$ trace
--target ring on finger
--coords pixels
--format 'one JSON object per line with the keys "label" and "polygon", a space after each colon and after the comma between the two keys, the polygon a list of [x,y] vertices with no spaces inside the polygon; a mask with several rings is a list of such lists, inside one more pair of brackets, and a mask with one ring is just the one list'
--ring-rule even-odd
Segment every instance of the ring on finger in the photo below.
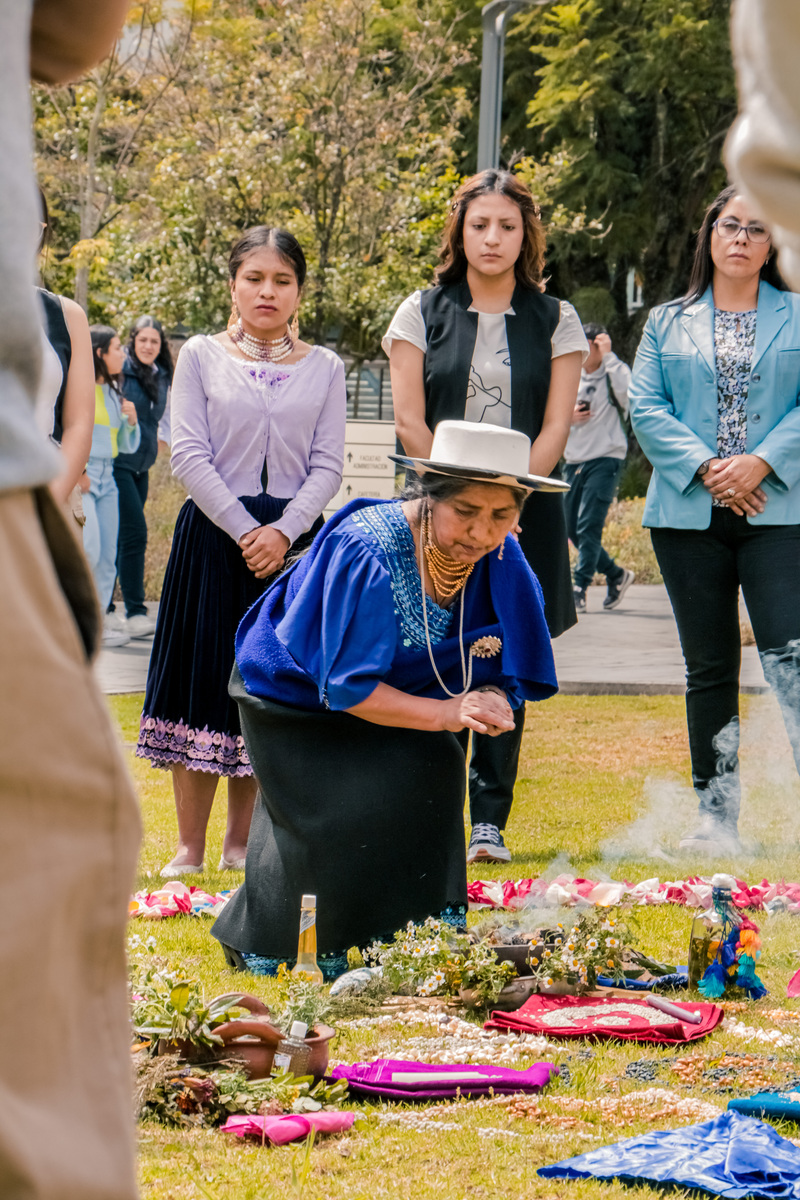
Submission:
{"label": "ring on finger", "polygon": [[726,494],[730,497],[734,497],[735,495],[735,487],[729,487]]}

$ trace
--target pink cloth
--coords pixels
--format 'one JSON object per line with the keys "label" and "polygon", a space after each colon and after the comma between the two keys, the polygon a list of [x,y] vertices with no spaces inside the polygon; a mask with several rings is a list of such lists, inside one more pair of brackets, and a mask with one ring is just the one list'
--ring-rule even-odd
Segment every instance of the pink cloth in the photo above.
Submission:
{"label": "pink cloth", "polygon": [[253,1137],[261,1140],[265,1139],[276,1145],[282,1145],[297,1139],[304,1139],[314,1128],[318,1133],[329,1134],[342,1132],[351,1129],[355,1119],[355,1113],[324,1111],[305,1114],[291,1114],[279,1116],[262,1116],[243,1114],[237,1114],[230,1117],[221,1130],[233,1133],[240,1138]]}
{"label": "pink cloth", "polygon": [[162,918],[204,912],[216,916],[232,893],[228,891],[215,894],[211,894],[196,886],[189,886],[176,880],[166,883],[154,892],[143,890],[135,893],[129,903],[129,917]]}
{"label": "pink cloth", "polygon": [[[711,879],[695,876],[682,880],[661,882],[657,877],[637,883],[587,880],[562,873],[554,879],[492,880],[477,880],[467,884],[470,909],[499,908],[513,910],[540,905],[553,907],[572,906],[579,900],[606,907],[630,900],[641,905],[673,904],[702,909],[711,908]],[[800,915],[800,883],[782,881],[771,883],[765,879],[759,884],[748,885],[745,881],[737,880],[737,889],[733,894],[733,901],[739,907],[772,912],[785,911],[793,915]]]}

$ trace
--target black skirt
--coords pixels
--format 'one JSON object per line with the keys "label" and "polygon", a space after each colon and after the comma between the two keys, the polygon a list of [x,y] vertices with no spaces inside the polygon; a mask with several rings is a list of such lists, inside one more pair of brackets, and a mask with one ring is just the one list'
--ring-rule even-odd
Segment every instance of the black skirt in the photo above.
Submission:
{"label": "black skirt", "polygon": [[561,493],[534,492],[527,500],[522,512],[520,524],[519,544],[531,568],[537,576],[542,587],[545,615],[551,638],[556,638],[577,623],[570,566],[564,499]]}
{"label": "black skirt", "polygon": [[249,838],[244,884],[227,904],[211,930],[216,938],[239,951],[280,961],[296,957],[302,894],[317,896],[317,937],[320,956],[336,954],[352,946],[364,947],[376,938],[452,908],[465,908],[467,900],[464,828],[465,758],[462,736],[379,726],[342,712],[307,712],[248,695],[235,668],[230,693],[238,699],[245,739],[259,787]]}
{"label": "black skirt", "polygon": [[[178,515],[160,603],[136,754],[166,769],[176,764],[224,776],[253,775],[242,736],[237,706],[227,692],[235,652],[234,641],[238,623],[271,581],[258,579],[247,567],[239,546],[189,499]],[[263,525],[277,520],[289,501],[263,494],[240,498],[249,513]],[[308,541],[320,522],[293,547]]]}

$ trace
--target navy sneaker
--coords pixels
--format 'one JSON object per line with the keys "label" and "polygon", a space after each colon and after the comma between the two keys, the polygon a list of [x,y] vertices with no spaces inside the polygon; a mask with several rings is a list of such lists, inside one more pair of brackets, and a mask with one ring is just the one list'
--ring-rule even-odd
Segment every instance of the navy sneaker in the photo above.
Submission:
{"label": "navy sneaker", "polygon": [[472,829],[466,860],[468,864],[477,860],[489,862],[508,862],[511,858],[511,853],[504,843],[503,837],[497,826],[489,823],[477,823]]}
{"label": "navy sneaker", "polygon": [[628,589],[635,579],[635,573],[632,571],[623,567],[621,576],[614,582],[609,582],[607,588],[607,595],[603,603],[603,608],[606,612],[615,609],[619,605]]}
{"label": "navy sneaker", "polygon": [[573,589],[574,600],[577,613],[586,613],[587,609],[586,594],[586,590],[575,586]]}

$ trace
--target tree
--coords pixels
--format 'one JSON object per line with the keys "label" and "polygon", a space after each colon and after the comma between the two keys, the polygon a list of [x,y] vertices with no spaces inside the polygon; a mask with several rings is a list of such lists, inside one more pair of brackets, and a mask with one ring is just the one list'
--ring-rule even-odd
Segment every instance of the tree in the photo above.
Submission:
{"label": "tree", "polygon": [[77,84],[64,88],[38,88],[34,93],[40,176],[62,244],[69,239],[69,266],[74,275],[74,298],[88,311],[89,274],[93,264],[103,265],[109,246],[103,233],[124,211],[137,187],[146,185],[138,169],[142,144],[160,105],[180,70],[191,34],[191,15],[176,39],[157,2],[145,3],[132,12],[124,35],[109,57]]}
{"label": "tree", "polygon": [[728,30],[729,0],[575,0],[532,12],[517,22],[512,37],[526,40],[537,66],[538,87],[527,105],[532,141],[524,148],[532,158],[524,165],[545,206],[559,215],[551,244],[551,265],[559,293],[570,296],[584,286],[605,287],[614,299],[619,337],[633,337],[627,313],[626,286],[629,272],[635,269],[641,281],[644,308],[679,295],[685,288],[695,232],[704,207],[725,179],[721,156],[724,139],[737,109]]}
{"label": "tree", "polygon": [[[94,259],[93,293],[96,314],[124,322],[143,309],[200,330],[218,327],[228,316],[225,260],[231,243],[242,228],[261,222],[287,225],[305,246],[310,269],[302,313],[303,326],[315,340],[331,339],[359,360],[375,353],[390,313],[404,294],[430,279],[444,196],[455,186],[453,140],[467,103],[462,90],[442,83],[450,70],[468,58],[457,38],[459,19],[439,0],[310,0],[257,4],[236,0],[198,1],[191,9],[176,10],[159,24],[160,54],[151,56],[139,84],[142,96],[160,95],[132,144],[137,153],[119,170],[115,207],[107,206],[101,256]],[[61,132],[51,114],[51,127],[38,133],[43,166],[68,184],[73,198],[79,189],[55,134]],[[106,86],[106,113],[122,103],[119,71]]]}

